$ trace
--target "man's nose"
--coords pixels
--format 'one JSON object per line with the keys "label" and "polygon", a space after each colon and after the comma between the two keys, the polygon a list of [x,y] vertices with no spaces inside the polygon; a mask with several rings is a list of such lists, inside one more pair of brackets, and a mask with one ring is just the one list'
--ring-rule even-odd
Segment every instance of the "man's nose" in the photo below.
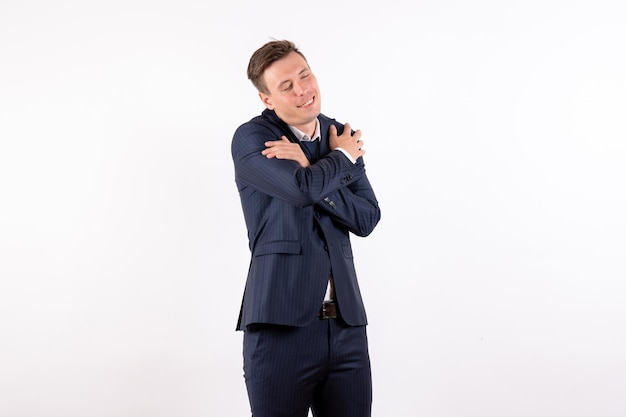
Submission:
{"label": "man's nose", "polygon": [[296,82],[295,81],[293,90],[296,95],[303,95],[306,90],[306,85],[300,82]]}

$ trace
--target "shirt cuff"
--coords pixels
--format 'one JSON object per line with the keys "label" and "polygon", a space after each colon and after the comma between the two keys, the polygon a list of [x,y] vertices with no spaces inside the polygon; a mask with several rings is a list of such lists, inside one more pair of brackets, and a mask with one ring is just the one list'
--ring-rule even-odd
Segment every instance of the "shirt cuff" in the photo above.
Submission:
{"label": "shirt cuff", "polygon": [[358,163],[357,162],[347,151],[342,148],[338,147],[334,149],[340,151],[354,164]]}

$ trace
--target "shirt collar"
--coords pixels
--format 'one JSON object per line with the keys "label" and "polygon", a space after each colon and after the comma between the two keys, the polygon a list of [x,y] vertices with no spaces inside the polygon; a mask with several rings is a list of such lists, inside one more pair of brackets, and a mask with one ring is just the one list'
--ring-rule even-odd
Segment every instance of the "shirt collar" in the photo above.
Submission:
{"label": "shirt collar", "polygon": [[312,137],[310,137],[300,130],[293,126],[289,126],[290,130],[292,131],[299,141],[304,142],[308,141],[309,142],[315,141],[319,139],[320,139],[321,135],[320,128],[320,124],[318,119],[316,119],[316,124],[314,133]]}

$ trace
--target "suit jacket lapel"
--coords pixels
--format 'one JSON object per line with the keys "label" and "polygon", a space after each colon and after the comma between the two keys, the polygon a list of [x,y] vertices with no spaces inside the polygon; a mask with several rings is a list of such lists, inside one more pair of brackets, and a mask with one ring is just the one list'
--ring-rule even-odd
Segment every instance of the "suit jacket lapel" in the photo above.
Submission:
{"label": "suit jacket lapel", "polygon": [[295,143],[300,143],[296,137],[286,123],[279,118],[273,110],[265,109],[262,113],[262,115],[275,125],[280,128],[281,132],[287,137],[289,141]]}

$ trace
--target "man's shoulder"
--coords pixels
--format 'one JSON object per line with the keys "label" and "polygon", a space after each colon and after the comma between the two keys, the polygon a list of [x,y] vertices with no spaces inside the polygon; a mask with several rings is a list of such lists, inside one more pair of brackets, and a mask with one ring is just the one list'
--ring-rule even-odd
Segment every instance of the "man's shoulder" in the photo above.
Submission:
{"label": "man's shoulder", "polygon": [[280,128],[268,120],[262,115],[254,117],[238,126],[233,135],[231,143],[231,150],[234,155],[245,155],[251,152],[255,152],[265,148],[265,141],[279,140],[282,134]]}
{"label": "man's shoulder", "polygon": [[334,124],[337,123],[336,119],[328,116],[322,113],[320,113],[318,117],[318,119],[321,121],[319,122],[332,123]]}
{"label": "man's shoulder", "polygon": [[321,114],[317,117],[321,124],[322,128],[322,129],[327,130],[330,126],[331,125],[335,125],[339,134],[343,133],[344,123],[338,122],[335,118],[327,116],[327,115],[320,113]]}
{"label": "man's shoulder", "polygon": [[322,124],[322,125],[326,125],[330,126],[332,124],[338,127],[339,128],[343,128],[344,124],[344,123],[337,121],[337,119],[333,117],[328,116],[322,113],[318,116],[318,118]]}
{"label": "man's shoulder", "polygon": [[277,129],[277,126],[273,123],[263,114],[254,117],[238,126],[235,132],[235,137],[243,133],[249,133],[255,131],[273,131]]}
{"label": "man's shoulder", "polygon": [[268,120],[261,114],[253,117],[250,119],[242,123],[239,127],[250,125],[264,125],[268,124]]}
{"label": "man's shoulder", "polygon": [[248,128],[274,128],[279,127],[281,121],[275,114],[275,113],[266,109],[259,115],[253,117],[249,120],[243,123],[239,126],[238,130],[244,128],[244,129]]}

